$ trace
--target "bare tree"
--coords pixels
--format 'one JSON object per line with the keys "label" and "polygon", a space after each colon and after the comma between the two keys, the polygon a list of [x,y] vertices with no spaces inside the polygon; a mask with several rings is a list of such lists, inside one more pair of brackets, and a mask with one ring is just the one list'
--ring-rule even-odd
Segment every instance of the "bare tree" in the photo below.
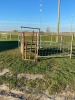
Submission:
{"label": "bare tree", "polygon": [[47,27],[46,29],[46,33],[50,33],[50,27]]}

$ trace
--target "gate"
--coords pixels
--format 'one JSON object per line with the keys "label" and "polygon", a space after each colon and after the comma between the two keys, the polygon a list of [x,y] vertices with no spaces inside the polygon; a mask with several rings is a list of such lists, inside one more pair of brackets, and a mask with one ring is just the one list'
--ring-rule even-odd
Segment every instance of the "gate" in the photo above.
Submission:
{"label": "gate", "polygon": [[38,40],[37,39],[38,36],[36,35],[39,33],[35,32],[34,31],[35,30],[39,30],[39,28],[23,27],[20,28],[23,28],[32,30],[33,28],[33,32],[32,31],[28,32],[22,32],[21,37],[22,38],[21,43],[21,49],[22,59],[25,60],[36,61],[37,59],[38,54],[38,50],[37,46],[38,48],[37,44]]}

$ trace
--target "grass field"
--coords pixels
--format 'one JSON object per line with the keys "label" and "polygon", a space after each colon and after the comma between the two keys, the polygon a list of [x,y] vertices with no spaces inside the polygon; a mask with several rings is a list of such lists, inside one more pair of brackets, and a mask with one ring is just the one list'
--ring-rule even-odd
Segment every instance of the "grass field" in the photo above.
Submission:
{"label": "grass field", "polygon": [[[40,92],[44,90],[48,90],[50,94],[53,94],[58,92],[67,91],[65,90],[75,91],[75,58],[70,59],[68,58],[52,58],[48,59],[44,58],[45,59],[40,58],[37,63],[29,61],[22,61],[21,57],[20,48],[18,48],[18,41],[0,41],[0,71],[2,68],[6,68],[10,69],[10,70],[12,74],[12,76],[5,76],[7,75],[0,76],[0,84],[5,83],[9,83],[10,87],[13,88],[18,87],[16,88],[26,87],[31,90],[35,89],[39,92]],[[18,74],[21,74],[19,73],[35,74],[43,75],[43,78],[41,79],[38,78],[34,80],[28,80],[23,78],[19,79],[15,76]]]}

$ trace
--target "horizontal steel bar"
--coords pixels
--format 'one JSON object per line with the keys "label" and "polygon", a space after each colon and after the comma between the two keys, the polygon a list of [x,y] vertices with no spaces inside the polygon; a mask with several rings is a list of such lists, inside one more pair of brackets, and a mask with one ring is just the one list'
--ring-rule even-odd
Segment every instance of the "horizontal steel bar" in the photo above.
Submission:
{"label": "horizontal steel bar", "polygon": [[62,37],[73,36],[72,34],[58,34],[60,35],[54,34],[40,34],[40,36],[57,36],[61,37],[62,35]]}
{"label": "horizontal steel bar", "polygon": [[62,56],[60,55],[58,56],[38,56],[38,58],[48,58],[57,57],[55,58],[60,57],[70,57],[70,55],[66,55]]}
{"label": "horizontal steel bar", "polygon": [[40,30],[40,28],[39,28],[27,27],[21,26],[21,28],[25,28],[32,29],[36,29]]}

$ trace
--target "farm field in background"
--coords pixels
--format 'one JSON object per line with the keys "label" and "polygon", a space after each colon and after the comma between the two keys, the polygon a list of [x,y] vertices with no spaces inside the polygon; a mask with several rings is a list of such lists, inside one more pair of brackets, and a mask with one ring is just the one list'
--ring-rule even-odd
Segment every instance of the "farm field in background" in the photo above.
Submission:
{"label": "farm field in background", "polygon": [[[37,62],[37,63],[29,61],[22,61],[20,50],[20,48],[18,48],[18,34],[12,34],[12,38],[10,41],[9,35],[7,40],[5,39],[0,39],[0,71],[5,68],[7,68],[11,71],[12,75],[13,76],[6,75],[0,76],[0,84],[7,83],[5,84],[9,83],[11,89],[12,88],[18,88],[20,89],[21,87],[25,87],[32,91],[34,90],[32,89],[36,89],[39,93],[40,92],[44,90],[48,90],[50,94],[55,94],[53,93],[61,92],[65,90],[66,92],[66,90],[75,91],[75,57],[71,58],[73,59],[67,58],[39,58]],[[31,80],[24,79],[24,77],[19,79],[17,78],[16,77],[17,74],[22,74],[20,73],[30,74],[34,74],[34,75],[36,74],[43,75],[43,78],[42,79],[38,78],[34,80],[29,79]],[[75,40],[74,38],[74,42],[75,44]],[[45,39],[45,37],[42,38]]]}

